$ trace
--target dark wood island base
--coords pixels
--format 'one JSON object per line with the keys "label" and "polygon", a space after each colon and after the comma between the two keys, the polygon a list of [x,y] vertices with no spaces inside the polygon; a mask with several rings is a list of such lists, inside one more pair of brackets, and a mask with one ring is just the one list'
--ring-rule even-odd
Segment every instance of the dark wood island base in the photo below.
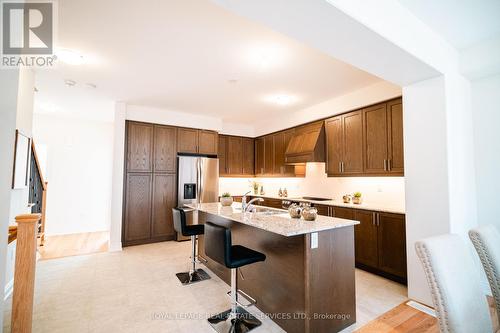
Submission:
{"label": "dark wood island base", "polygon": [[[198,224],[208,221],[231,228],[233,244],[243,245],[265,254],[267,260],[241,269],[243,277],[239,279],[239,288],[257,300],[256,306],[287,332],[308,332],[312,333],[329,332],[337,332],[355,323],[356,319],[355,287],[354,226],[349,226],[294,236],[284,236],[248,225],[236,222],[221,216],[199,211]],[[204,252],[204,239],[202,235],[199,239],[199,254],[208,261],[206,266],[227,283],[230,284],[230,270],[208,258]]]}

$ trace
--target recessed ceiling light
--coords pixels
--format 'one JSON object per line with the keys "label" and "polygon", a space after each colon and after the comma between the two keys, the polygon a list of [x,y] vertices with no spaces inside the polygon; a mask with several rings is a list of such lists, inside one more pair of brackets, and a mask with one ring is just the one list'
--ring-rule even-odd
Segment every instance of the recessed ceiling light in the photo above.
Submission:
{"label": "recessed ceiling light", "polygon": [[78,52],[73,50],[60,48],[56,50],[55,54],[56,54],[58,60],[60,60],[65,63],[71,65],[81,65],[85,63],[85,58]]}
{"label": "recessed ceiling light", "polygon": [[76,82],[72,80],[68,79],[67,79],[65,80],[64,81],[65,85],[69,87],[72,87],[76,85]]}

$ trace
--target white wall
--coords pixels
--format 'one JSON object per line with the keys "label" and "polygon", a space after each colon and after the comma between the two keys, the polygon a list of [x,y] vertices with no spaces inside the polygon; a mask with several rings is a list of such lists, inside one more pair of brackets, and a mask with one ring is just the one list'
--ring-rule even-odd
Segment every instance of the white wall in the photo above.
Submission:
{"label": "white wall", "polygon": [[363,193],[365,203],[377,205],[389,208],[393,208],[401,211],[405,211],[405,186],[403,177],[327,177],[325,170],[325,163],[308,163],[306,167],[306,176],[303,178],[220,178],[219,183],[219,193],[229,192],[233,195],[240,195],[252,189],[251,182],[255,181],[264,186],[266,195],[274,196],[278,196],[279,189],[286,188],[289,197],[311,196],[331,198],[337,201],[342,201],[343,194],[351,194],[354,192],[359,191]]}
{"label": "white wall", "polygon": [[474,112],[474,119],[475,165],[478,218],[479,224],[484,224],[493,223],[500,231],[500,212],[498,198],[498,192],[500,188],[500,133],[499,129],[500,119],[500,74],[479,80],[472,81],[472,105]]}
{"label": "white wall", "polygon": [[382,101],[401,96],[401,87],[385,81],[382,81],[325,101],[304,109],[289,113],[287,117],[279,116],[270,116],[255,123],[255,136],[266,134],[315,120],[332,116]]}
{"label": "white wall", "polygon": [[79,233],[109,230],[111,209],[111,195],[113,155],[113,123],[95,120],[74,118],[65,116],[44,114],[35,114],[34,120],[33,135],[37,144],[46,146],[46,170],[45,179],[48,183],[47,211],[46,220],[46,235]]}

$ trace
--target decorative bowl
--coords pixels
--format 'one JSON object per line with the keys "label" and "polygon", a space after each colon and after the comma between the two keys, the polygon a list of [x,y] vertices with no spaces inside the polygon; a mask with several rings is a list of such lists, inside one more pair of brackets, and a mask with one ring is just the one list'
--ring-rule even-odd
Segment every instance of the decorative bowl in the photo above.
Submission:
{"label": "decorative bowl", "polygon": [[295,204],[291,204],[288,209],[289,214],[291,218],[300,218],[301,216],[302,209],[299,205]]}
{"label": "decorative bowl", "polygon": [[353,204],[361,204],[363,200],[362,201],[362,197],[353,197],[352,200]]}
{"label": "decorative bowl", "polygon": [[302,210],[302,217],[307,221],[314,221],[317,217],[317,209],[313,207],[304,207]]}
{"label": "decorative bowl", "polygon": [[224,206],[231,206],[233,202],[233,198],[231,197],[221,197],[220,200],[221,205]]}

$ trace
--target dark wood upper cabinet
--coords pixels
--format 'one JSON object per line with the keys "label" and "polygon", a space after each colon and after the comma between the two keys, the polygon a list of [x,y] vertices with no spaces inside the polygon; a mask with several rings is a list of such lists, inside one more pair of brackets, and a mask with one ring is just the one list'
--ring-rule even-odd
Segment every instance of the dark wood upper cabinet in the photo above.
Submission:
{"label": "dark wood upper cabinet", "polygon": [[177,207],[176,196],[176,174],[153,174],[153,187],[152,218],[151,229],[152,237],[169,237],[173,239],[175,234],[173,226],[172,208]]}
{"label": "dark wood upper cabinet", "polygon": [[404,167],[403,122],[403,115],[402,102],[401,98],[387,103],[387,107],[389,127],[388,132],[389,136],[388,143],[388,168],[390,173],[402,175],[404,174]]}
{"label": "dark wood upper cabinet", "polygon": [[203,130],[199,130],[198,137],[198,153],[200,154],[213,155],[217,155],[218,149],[218,133],[214,131]]}
{"label": "dark wood upper cabinet", "polygon": [[336,117],[332,118],[325,121],[326,141],[326,164],[327,174],[330,176],[335,176],[342,175],[343,144],[343,119],[341,115]]}
{"label": "dark wood upper cabinet", "polygon": [[191,153],[195,154],[198,153],[198,130],[194,129],[186,128],[178,128],[177,133],[177,151],[183,153]]}
{"label": "dark wood upper cabinet", "polygon": [[226,176],[228,172],[227,171],[227,145],[228,137],[224,135],[219,135],[218,138],[218,148],[219,170],[219,176]]}
{"label": "dark wood upper cabinet", "polygon": [[286,151],[284,132],[280,132],[273,135],[272,134],[273,142],[274,155],[273,172],[274,175],[285,175],[285,149]]}
{"label": "dark wood upper cabinet", "polygon": [[243,171],[242,168],[242,138],[234,136],[229,136],[228,141],[227,152],[228,150],[227,159],[227,166],[228,174],[237,175],[241,175]]}
{"label": "dark wood upper cabinet", "polygon": [[260,137],[255,140],[255,174],[259,176],[265,175],[264,174],[264,170],[265,148],[265,142],[264,137]]}
{"label": "dark wood upper cabinet", "polygon": [[330,176],[339,176],[363,174],[363,153],[362,144],[363,138],[362,115],[361,111],[355,111],[326,120],[325,123],[327,147],[327,174]]}
{"label": "dark wood upper cabinet", "polygon": [[388,171],[388,128],[389,124],[387,114],[386,104],[382,103],[365,109],[363,110],[364,132],[365,133],[363,146],[365,158],[365,168],[364,172],[370,174],[381,174]]}
{"label": "dark wood upper cabinet", "polygon": [[154,171],[157,172],[176,173],[176,162],[177,148],[176,144],[177,136],[176,127],[158,126],[154,125]]}
{"label": "dark wood upper cabinet", "polygon": [[242,173],[243,175],[247,175],[249,176],[254,175],[254,169],[255,165],[254,161],[255,155],[254,146],[255,148],[254,141],[256,141],[252,138],[242,138]]}
{"label": "dark wood upper cabinet", "polygon": [[274,171],[274,142],[272,134],[264,137],[264,175],[273,175]]}
{"label": "dark wood upper cabinet", "polygon": [[151,234],[151,206],[152,184],[152,173],[128,173],[126,179],[126,201],[124,221],[123,240],[125,246],[136,241],[146,240],[150,238]]}
{"label": "dark wood upper cabinet", "polygon": [[127,122],[127,171],[132,172],[151,172],[153,167],[153,125],[131,122]]}
{"label": "dark wood upper cabinet", "polygon": [[404,278],[407,276],[406,247],[405,216],[400,214],[378,213],[378,252],[379,256],[378,265],[379,269],[394,275]]}
{"label": "dark wood upper cabinet", "polygon": [[375,212],[360,210],[355,210],[354,219],[360,222],[360,224],[355,226],[355,255],[356,263],[360,263],[374,268],[378,267],[378,232],[376,224],[376,214]]}
{"label": "dark wood upper cabinet", "polygon": [[[283,132],[284,140],[284,151],[286,152],[288,146],[293,136],[295,131],[294,129],[290,129]],[[285,165],[284,168],[284,173],[286,176],[290,176],[292,177],[296,175],[295,168],[293,165]]]}
{"label": "dark wood upper cabinet", "polygon": [[354,111],[343,116],[343,136],[344,140],[343,145],[343,158],[342,173],[346,175],[360,174],[363,173],[363,151],[362,147],[363,141],[363,134],[362,115],[361,111]]}

